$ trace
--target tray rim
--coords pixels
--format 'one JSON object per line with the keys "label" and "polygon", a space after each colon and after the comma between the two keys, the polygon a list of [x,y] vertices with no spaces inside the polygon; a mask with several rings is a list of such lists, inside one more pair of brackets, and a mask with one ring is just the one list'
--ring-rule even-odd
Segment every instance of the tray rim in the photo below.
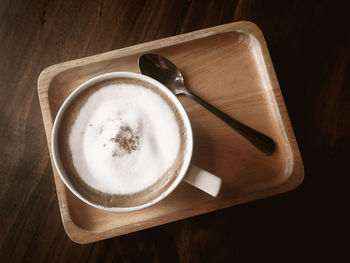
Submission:
{"label": "tray rim", "polygon": [[124,231],[118,231],[118,229],[111,229],[103,231],[91,231],[81,228],[75,224],[70,215],[67,200],[67,189],[59,177],[52,162],[51,161],[62,222],[65,230],[70,239],[81,244],[89,243],[133,232],[151,227],[173,222],[193,216],[260,199],[286,192],[292,190],[301,184],[304,178],[304,168],[300,153],[294,133],[274,69],[264,37],[262,32],[256,24],[248,21],[241,21],[221,25],[170,37],[156,40],[99,54],[64,62],[47,67],[40,74],[38,80],[37,87],[40,105],[49,149],[50,159],[52,161],[51,144],[51,131],[53,123],[53,119],[51,115],[48,92],[52,82],[56,76],[66,71],[95,62],[109,61],[111,58],[115,59],[151,49],[162,48],[203,38],[219,34],[233,31],[246,33],[255,38],[260,46],[270,83],[273,96],[280,98],[276,102],[276,111],[280,116],[280,123],[286,132],[286,137],[290,146],[293,159],[293,170],[289,178],[282,184],[276,188],[245,194],[244,194],[233,203],[229,205],[225,204],[212,209],[196,210],[194,211],[190,209],[184,210],[177,214],[172,215],[170,221],[166,219],[172,213],[160,217],[154,218],[144,221],[138,226],[131,224],[122,227]]}

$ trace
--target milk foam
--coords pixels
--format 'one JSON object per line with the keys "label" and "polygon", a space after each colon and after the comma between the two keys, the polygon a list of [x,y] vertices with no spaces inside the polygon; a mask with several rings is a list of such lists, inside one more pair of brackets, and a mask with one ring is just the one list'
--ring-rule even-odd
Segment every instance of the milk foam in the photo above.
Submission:
{"label": "milk foam", "polygon": [[133,84],[109,84],[92,94],[81,109],[71,129],[69,137],[69,146],[71,150],[73,163],[81,178],[90,186],[105,193],[118,194],[131,194],[142,190],[155,183],[159,178],[163,176],[172,165],[178,154],[180,146],[180,130],[174,112],[166,102],[156,93],[144,87]]}

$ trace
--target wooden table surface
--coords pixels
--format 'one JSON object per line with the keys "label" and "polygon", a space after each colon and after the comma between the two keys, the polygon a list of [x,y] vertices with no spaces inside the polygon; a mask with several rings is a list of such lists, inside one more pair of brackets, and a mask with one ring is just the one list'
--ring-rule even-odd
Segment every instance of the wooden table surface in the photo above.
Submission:
{"label": "wooden table surface", "polygon": [[[242,1],[138,1],[32,0],[1,1],[0,12],[0,216],[0,262],[266,262],[314,262],[320,259],[328,259],[332,262],[350,262],[350,217],[348,212],[350,205],[350,174],[348,166],[350,161],[350,14],[345,1]],[[86,245],[79,245],[69,239],[62,226],[36,86],[39,73],[47,66],[61,62],[117,49],[149,41],[222,24],[242,20],[255,22],[264,33],[303,159],[305,168],[305,178],[303,184],[293,191],[277,196],[191,218],[177,222]]]}

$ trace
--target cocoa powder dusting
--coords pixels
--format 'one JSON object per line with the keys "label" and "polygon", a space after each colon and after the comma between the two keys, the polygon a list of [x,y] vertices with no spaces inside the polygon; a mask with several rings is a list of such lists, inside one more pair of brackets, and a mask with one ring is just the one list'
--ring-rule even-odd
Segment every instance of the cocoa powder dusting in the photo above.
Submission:
{"label": "cocoa powder dusting", "polygon": [[120,127],[120,130],[118,134],[114,137],[110,139],[112,141],[117,144],[121,150],[122,151],[113,151],[112,157],[113,156],[122,156],[126,154],[130,154],[134,151],[138,149],[139,149],[140,138],[136,133],[136,132],[132,130],[129,126],[125,125],[124,125]]}

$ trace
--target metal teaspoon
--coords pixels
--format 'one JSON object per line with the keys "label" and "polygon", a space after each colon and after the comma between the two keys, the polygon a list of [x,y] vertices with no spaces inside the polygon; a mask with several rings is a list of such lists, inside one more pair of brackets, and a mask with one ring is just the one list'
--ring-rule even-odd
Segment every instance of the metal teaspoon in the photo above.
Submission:
{"label": "metal teaspoon", "polygon": [[157,80],[163,84],[168,88],[176,95],[183,94],[191,98],[225,122],[255,146],[259,150],[267,154],[272,154],[275,150],[275,143],[271,138],[248,126],[219,110],[202,99],[188,90],[186,89],[183,76],[177,67],[170,61],[164,57],[154,54],[144,54],[139,58],[138,62],[141,73]]}

